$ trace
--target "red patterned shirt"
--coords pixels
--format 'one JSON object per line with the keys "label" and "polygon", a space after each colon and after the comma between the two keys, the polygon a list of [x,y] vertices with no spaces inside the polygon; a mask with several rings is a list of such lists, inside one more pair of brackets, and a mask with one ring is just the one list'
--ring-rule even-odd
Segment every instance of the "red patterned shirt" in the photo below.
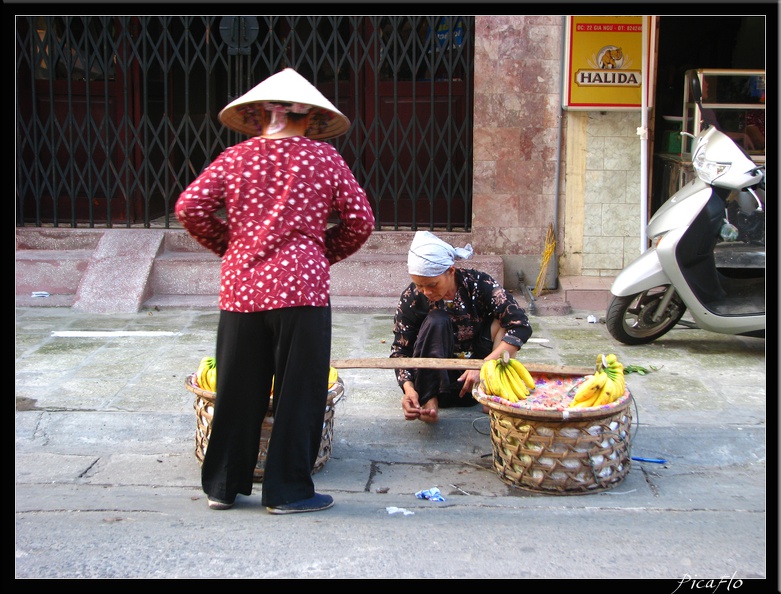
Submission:
{"label": "red patterned shirt", "polygon": [[[186,230],[202,245],[222,258],[219,309],[236,312],[253,312],[297,306],[325,306],[329,303],[330,281],[330,266],[356,252],[370,236],[374,225],[374,217],[364,191],[337,150],[331,144],[299,136],[278,139],[251,138],[227,149],[204,170],[180,195],[175,208],[176,216]],[[333,226],[328,223],[331,214],[338,216],[339,222]],[[216,214],[225,208],[225,220]]]}

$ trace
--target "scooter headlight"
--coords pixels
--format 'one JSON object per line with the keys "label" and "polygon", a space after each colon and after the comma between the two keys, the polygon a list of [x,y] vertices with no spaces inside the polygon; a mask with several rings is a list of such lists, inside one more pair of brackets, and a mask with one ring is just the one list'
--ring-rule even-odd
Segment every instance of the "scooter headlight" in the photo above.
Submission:
{"label": "scooter headlight", "polygon": [[695,157],[692,163],[694,169],[702,180],[711,183],[726,173],[730,168],[731,164],[712,161],[705,159],[704,151],[698,153]]}

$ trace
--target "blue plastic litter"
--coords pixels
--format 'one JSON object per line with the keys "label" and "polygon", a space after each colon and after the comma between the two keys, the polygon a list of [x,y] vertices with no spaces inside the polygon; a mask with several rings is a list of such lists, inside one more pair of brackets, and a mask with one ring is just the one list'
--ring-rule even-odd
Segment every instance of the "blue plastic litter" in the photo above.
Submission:
{"label": "blue plastic litter", "polygon": [[427,490],[423,490],[416,493],[416,497],[419,499],[424,499],[432,501],[445,501],[445,498],[441,494],[439,489],[435,487]]}

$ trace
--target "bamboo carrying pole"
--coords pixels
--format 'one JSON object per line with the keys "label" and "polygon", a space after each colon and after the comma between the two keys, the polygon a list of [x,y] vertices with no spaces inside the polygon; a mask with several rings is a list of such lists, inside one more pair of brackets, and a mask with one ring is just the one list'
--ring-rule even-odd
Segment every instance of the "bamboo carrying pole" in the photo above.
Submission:
{"label": "bamboo carrying pole", "polygon": [[[367,358],[332,360],[331,365],[337,369],[365,368],[370,369],[441,369],[464,370],[480,369],[483,363],[483,359],[468,359],[456,358],[452,359],[432,358],[389,358]],[[594,372],[594,368],[528,363],[522,363],[530,373],[541,373],[565,375],[587,375]]]}

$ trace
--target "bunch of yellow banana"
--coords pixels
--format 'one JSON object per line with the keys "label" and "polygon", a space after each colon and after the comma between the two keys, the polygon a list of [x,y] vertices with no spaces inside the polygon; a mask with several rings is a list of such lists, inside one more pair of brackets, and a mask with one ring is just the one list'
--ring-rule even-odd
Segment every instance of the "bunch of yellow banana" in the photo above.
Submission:
{"label": "bunch of yellow banana", "polygon": [[[216,393],[216,358],[208,356],[202,358],[194,377],[195,384],[202,389]],[[332,366],[329,368],[328,386],[330,390],[338,380],[338,370]],[[273,395],[273,377],[271,391]]]}
{"label": "bunch of yellow banana", "polygon": [[197,385],[207,391],[216,392],[216,358],[208,356],[202,358],[195,374],[195,378]]}
{"label": "bunch of yellow banana", "polygon": [[331,365],[329,371],[328,384],[328,388],[331,389],[338,380],[338,370]]}
{"label": "bunch of yellow banana", "polygon": [[[333,387],[338,380],[338,370],[331,365],[329,369],[328,386],[329,390]],[[274,382],[274,378],[272,375],[271,393],[273,396]]]}
{"label": "bunch of yellow banana", "polygon": [[509,352],[505,351],[501,358],[486,360],[481,367],[480,376],[485,392],[502,398],[511,402],[516,402],[526,399],[535,386],[534,379],[520,361],[509,356]]}
{"label": "bunch of yellow banana", "polygon": [[590,407],[601,406],[613,402],[622,396],[626,390],[624,374],[624,366],[619,362],[614,354],[607,355],[599,354],[597,358],[596,369],[595,373],[587,378],[577,389],[570,407]]}

